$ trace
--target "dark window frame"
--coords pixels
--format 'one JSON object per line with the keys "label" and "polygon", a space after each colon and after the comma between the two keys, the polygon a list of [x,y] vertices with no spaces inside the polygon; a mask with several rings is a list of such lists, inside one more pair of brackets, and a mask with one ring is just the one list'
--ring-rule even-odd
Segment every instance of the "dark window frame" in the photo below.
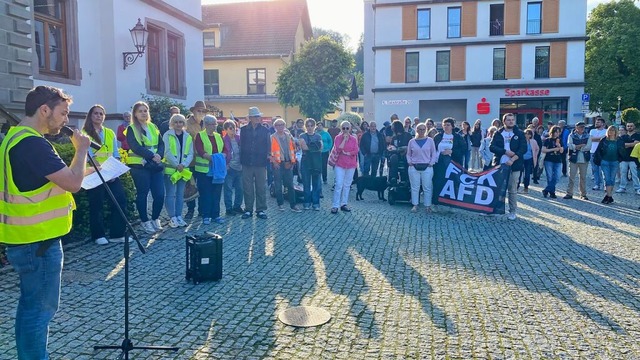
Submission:
{"label": "dark window frame", "polygon": [[[161,70],[162,66],[161,55],[161,41],[162,30],[153,26],[147,26],[148,33],[146,54],[147,62],[147,73],[149,88],[152,91],[162,92]],[[152,73],[153,68],[156,70]]]}
{"label": "dark window frame", "polygon": [[173,34],[169,32],[167,35],[167,65],[169,85],[169,93],[173,95],[180,95],[179,71],[179,35]]}
{"label": "dark window frame", "polygon": [[[67,32],[66,27],[66,14],[64,2],[60,0],[54,0],[54,6],[59,9],[59,16],[48,14],[42,12],[34,11],[34,32],[35,36],[34,40],[36,45],[34,49],[38,59],[38,67],[40,73],[50,75],[64,77],[68,77],[68,56],[65,36]],[[52,56],[55,52],[51,50],[54,48],[59,49],[56,54],[60,55],[60,63],[61,70],[52,70]],[[52,45],[51,41],[54,36],[51,33],[52,26],[58,28],[59,39],[57,39],[56,45]],[[42,23],[42,37],[44,42],[41,41],[37,29],[36,23]],[[44,59],[43,66],[40,66],[42,55]]]}
{"label": "dark window frame", "polygon": [[[247,95],[266,95],[266,68],[247,68]],[[253,72],[255,72],[255,76],[256,82],[255,84],[250,84],[251,74]],[[261,72],[264,74],[264,83],[260,84],[259,82],[259,76]],[[252,90],[252,86],[255,87],[255,90]]]}
{"label": "dark window frame", "polygon": [[[506,48],[493,48],[493,80],[506,80]],[[500,58],[496,57],[497,52],[502,52],[503,56],[502,57],[502,64],[496,62],[496,60]]]}
{"label": "dark window frame", "polygon": [[[459,6],[455,6],[457,7],[448,7],[447,10],[447,38],[461,38],[461,15],[462,17],[461,11],[461,7]],[[454,11],[452,10],[457,10],[458,14],[457,24],[452,24],[450,23],[450,19],[451,11]],[[455,33],[452,36],[452,30],[454,30],[457,29],[457,37]]]}
{"label": "dark window frame", "polygon": [[[218,96],[220,95],[219,88],[219,69],[204,69],[204,92],[205,96]],[[208,71],[211,75],[212,74],[216,73],[215,78],[217,78],[217,82],[207,82],[208,75],[207,77],[207,75]],[[210,76],[213,80],[214,76]]]}
{"label": "dark window frame", "polygon": [[[409,52],[405,53],[405,83],[418,83],[419,81],[419,52]],[[415,79],[409,80],[409,75],[410,71],[409,66],[410,55],[411,57],[415,56],[416,57],[415,72]]]}
{"label": "dark window frame", "polygon": [[[205,31],[207,32],[203,32],[203,47],[206,48],[214,48],[216,47],[215,36],[216,35],[215,32],[209,31]],[[210,44],[207,44],[207,40],[209,40],[213,43]],[[207,35],[211,35],[211,38],[208,38]]]}
{"label": "dark window frame", "polygon": [[[451,61],[451,57],[450,50],[445,50],[443,51],[436,51],[436,82],[450,82]],[[446,79],[440,78],[439,75],[439,59],[441,54],[447,54],[447,74]]]}
{"label": "dark window frame", "polygon": [[[534,2],[527,2],[527,23],[526,34],[528,35],[541,34],[542,24],[542,1],[536,1]],[[532,13],[532,6],[538,6],[538,12],[537,10],[538,19],[531,19],[531,16],[537,14]]]}
{"label": "dark window frame", "polygon": [[489,24],[489,36],[500,36],[504,35],[504,4],[490,4],[490,8],[489,15],[490,13]]}
{"label": "dark window frame", "polygon": [[[536,46],[535,49],[535,69],[534,71],[535,79],[550,79],[549,73],[550,67],[550,46]],[[546,56],[540,56],[538,51],[546,51]]]}
{"label": "dark window frame", "polygon": [[[427,40],[431,39],[430,33],[431,25],[431,9],[429,8],[422,8],[417,10],[417,39],[420,40]],[[420,21],[421,17],[420,16],[421,13],[426,13],[427,15],[427,24],[422,26],[421,27]],[[421,28],[426,28],[426,37],[422,37],[420,36],[421,32]]]}
{"label": "dark window frame", "polygon": [[[152,19],[146,19],[146,26],[149,31],[146,54],[144,56],[146,59],[146,82],[147,92],[151,95],[164,96],[181,99],[186,99],[187,95],[186,76],[186,46],[185,35],[179,30],[167,23]],[[153,65],[157,66],[157,74],[151,74],[151,70]],[[153,32],[157,33],[157,42],[153,40]]]}

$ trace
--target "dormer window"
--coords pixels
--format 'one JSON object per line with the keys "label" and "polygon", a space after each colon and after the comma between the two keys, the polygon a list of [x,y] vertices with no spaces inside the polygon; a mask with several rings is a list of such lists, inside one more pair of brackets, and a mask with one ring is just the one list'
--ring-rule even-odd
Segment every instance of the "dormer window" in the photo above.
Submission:
{"label": "dormer window", "polygon": [[206,48],[212,48],[216,46],[215,39],[215,32],[214,32],[208,31],[210,32],[204,32],[203,35],[203,46]]}

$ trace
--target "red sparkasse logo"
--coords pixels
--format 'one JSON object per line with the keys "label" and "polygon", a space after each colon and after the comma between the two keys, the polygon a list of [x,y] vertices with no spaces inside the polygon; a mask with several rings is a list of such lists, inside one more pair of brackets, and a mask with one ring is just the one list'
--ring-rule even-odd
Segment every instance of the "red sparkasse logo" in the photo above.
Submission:
{"label": "red sparkasse logo", "polygon": [[489,104],[486,100],[486,98],[482,98],[481,101],[482,102],[477,103],[477,113],[480,114],[489,114],[490,112],[490,102]]}
{"label": "red sparkasse logo", "polygon": [[509,97],[520,96],[549,96],[550,94],[550,90],[548,89],[532,89],[525,88],[521,89],[505,89],[505,96]]}

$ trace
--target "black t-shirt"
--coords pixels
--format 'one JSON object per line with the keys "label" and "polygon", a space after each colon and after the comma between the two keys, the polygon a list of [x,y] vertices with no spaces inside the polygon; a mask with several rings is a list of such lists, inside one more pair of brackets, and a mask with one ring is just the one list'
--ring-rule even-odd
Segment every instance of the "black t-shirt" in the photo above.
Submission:
{"label": "black t-shirt", "polygon": [[[545,162],[560,163],[562,162],[562,154],[559,152],[553,151],[555,152],[547,152],[544,159]],[[547,138],[543,143],[543,147],[549,149],[558,147],[556,141],[560,141],[560,146],[562,146],[562,142],[559,138],[553,139],[555,138]]]}
{"label": "black t-shirt", "polygon": [[31,136],[23,139],[9,151],[9,155],[13,177],[13,181],[21,192],[31,191],[40,188],[48,182],[47,176],[60,170],[66,166],[60,157],[55,152],[51,143],[42,137]]}
{"label": "black t-shirt", "polygon": [[[640,141],[640,133],[635,132],[633,135],[624,135],[620,137],[625,144],[628,143],[632,143],[636,141]],[[634,147],[624,148],[624,156],[622,160],[623,161],[627,162],[631,161],[635,161],[636,159],[631,157],[630,155]]]}

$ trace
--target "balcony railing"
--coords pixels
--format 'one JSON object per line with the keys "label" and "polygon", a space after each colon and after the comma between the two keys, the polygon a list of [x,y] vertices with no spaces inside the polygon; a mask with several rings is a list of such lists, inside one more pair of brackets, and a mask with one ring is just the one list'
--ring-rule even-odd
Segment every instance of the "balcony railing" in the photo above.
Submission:
{"label": "balcony railing", "polygon": [[528,20],[527,23],[527,34],[540,34],[541,32],[541,21],[540,19],[537,19],[533,20]]}
{"label": "balcony railing", "polygon": [[496,19],[496,20],[490,22],[490,36],[495,36],[504,35],[504,22],[505,21]]}

